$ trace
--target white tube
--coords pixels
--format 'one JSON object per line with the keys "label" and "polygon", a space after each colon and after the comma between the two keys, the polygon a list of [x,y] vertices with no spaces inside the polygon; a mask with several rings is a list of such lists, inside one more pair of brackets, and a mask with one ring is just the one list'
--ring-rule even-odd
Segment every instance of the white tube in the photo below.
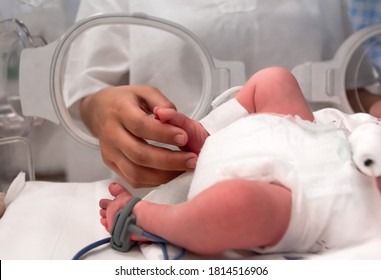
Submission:
{"label": "white tube", "polygon": [[352,157],[353,161],[356,165],[360,171],[369,176],[376,177],[381,176],[381,125],[374,123],[366,123],[355,128],[349,137],[349,141],[351,145],[353,154]]}

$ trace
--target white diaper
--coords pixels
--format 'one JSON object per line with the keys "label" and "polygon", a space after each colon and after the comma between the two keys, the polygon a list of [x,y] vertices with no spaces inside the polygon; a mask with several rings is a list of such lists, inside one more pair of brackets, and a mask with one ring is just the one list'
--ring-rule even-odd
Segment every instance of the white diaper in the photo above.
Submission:
{"label": "white diaper", "polygon": [[290,189],[293,195],[292,216],[286,233],[280,242],[271,248],[254,249],[259,252],[316,252],[331,248],[340,248],[380,234],[381,205],[378,191],[371,187],[372,179],[357,171],[351,160],[351,149],[347,139],[346,132],[329,123],[311,123],[294,117],[263,114],[255,114],[238,120],[210,136],[207,140],[200,154],[189,194],[190,199],[213,184],[227,179],[240,178],[280,183]]}

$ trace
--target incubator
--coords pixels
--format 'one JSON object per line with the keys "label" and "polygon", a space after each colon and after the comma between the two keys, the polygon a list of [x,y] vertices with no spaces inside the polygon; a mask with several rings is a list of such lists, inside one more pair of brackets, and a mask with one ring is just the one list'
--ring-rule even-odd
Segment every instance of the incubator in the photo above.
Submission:
{"label": "incubator", "polygon": [[[23,111],[26,116],[37,116],[63,125],[68,133],[77,140],[92,147],[98,147],[98,141],[76,125],[66,107],[63,95],[63,78],[66,66],[65,62],[72,43],[81,33],[96,26],[111,24],[139,25],[162,30],[176,35],[191,47],[199,62],[199,70],[203,77],[202,93],[197,104],[190,116],[200,120],[210,109],[211,101],[229,87],[244,84],[244,64],[238,61],[228,62],[218,61],[211,56],[208,50],[196,36],[183,27],[172,22],[142,14],[112,14],[104,15],[100,14],[83,20],[71,27],[61,39],[47,46],[36,49],[27,49],[23,51],[20,69],[21,82],[20,91]],[[377,87],[379,83],[379,75],[368,56],[369,49],[380,40],[381,32],[381,26],[374,26],[360,31],[354,34],[345,41],[331,61],[319,62],[307,62],[294,68],[293,72],[301,86],[306,97],[314,109],[326,107],[332,107],[340,109],[351,114],[353,110],[349,103],[346,92],[348,87],[355,90],[355,94],[358,94],[357,89],[369,86]],[[37,64],[41,57],[45,57],[45,64],[38,63],[41,71],[31,78],[29,74]],[[28,88],[37,84],[38,88],[33,95],[25,94]],[[47,55],[52,59],[46,59]]]}
{"label": "incubator", "polygon": [[44,38],[39,36],[33,37],[24,23],[17,19],[8,19],[0,21],[1,28],[0,39],[0,45],[1,67],[0,72],[2,83],[1,82],[0,101],[0,125],[1,123],[0,137],[16,136],[14,135],[24,136],[28,134],[32,126],[38,122],[39,120],[32,116],[30,117],[25,117],[22,112],[20,104],[20,98],[18,89],[19,67],[19,62],[21,51],[26,48],[37,47],[47,44]]}
{"label": "incubator", "polygon": [[[212,57],[208,49],[193,33],[181,26],[172,22],[142,14],[100,14],[81,20],[71,27],[60,39],[48,44],[41,40],[39,46],[28,45],[29,40],[24,27],[20,27],[20,23],[12,21],[21,28],[21,35],[27,39],[25,45],[17,51],[15,61],[19,62],[18,74],[18,85],[14,99],[9,98],[11,92],[8,81],[13,77],[1,75],[2,86],[8,86],[0,95],[7,109],[0,120],[0,132],[5,134],[0,137],[0,155],[17,152],[23,154],[9,156],[9,169],[3,171],[5,175],[1,174],[1,178],[15,177],[16,171],[24,170],[28,175],[27,180],[34,180],[34,168],[28,140],[24,137],[44,120],[61,125],[75,141],[93,148],[98,148],[98,140],[90,135],[87,130],[78,124],[67,108],[66,101],[64,97],[65,75],[68,66],[67,62],[71,49],[77,38],[98,27],[113,25],[124,25],[130,30],[159,30],[166,39],[178,40],[187,46],[187,50],[194,59],[193,71],[199,72],[202,82],[199,99],[195,107],[191,108],[189,114],[192,118],[199,119],[203,118],[213,106],[217,106],[233,96],[218,95],[227,89],[244,83],[245,72],[244,63],[237,61],[221,61]],[[307,99],[315,109],[328,106],[337,108],[349,113],[353,111],[345,93],[348,86],[355,90],[362,87],[370,87],[377,93],[379,74],[366,53],[381,35],[381,26],[376,26],[359,32],[348,38],[331,61],[323,62],[308,62],[296,67],[293,71]],[[54,220],[60,225],[68,225],[68,231],[76,232],[75,237],[56,234],[64,239],[58,241],[56,252],[64,251],[70,256],[67,244],[73,244],[76,249],[85,245],[79,242],[81,237],[86,243],[94,230],[85,224],[85,233],[82,228],[70,228],[71,224],[66,221],[66,213],[76,213],[80,211],[85,214],[76,216],[82,224],[91,221],[90,217],[98,213],[97,205],[93,202],[98,200],[98,196],[103,197],[108,181],[82,185],[78,189],[76,183],[54,184],[39,182],[28,185],[36,190],[46,188],[54,199],[62,192],[65,200],[58,196],[59,202],[65,202],[55,204],[63,218]],[[181,189],[187,189],[190,178],[181,177],[184,183],[176,182],[176,186],[168,186],[172,195],[179,191],[177,199],[183,201]],[[2,73],[12,73],[13,60],[1,60],[7,68]],[[37,191],[29,191],[33,201],[39,199]],[[17,115],[15,125],[6,125],[11,123],[14,111]],[[73,193],[79,194],[80,200],[72,197]],[[99,232],[99,237],[105,234],[103,230]],[[46,246],[46,240],[41,240],[42,244]],[[37,257],[33,251],[30,256]],[[85,222],[79,216],[86,217]],[[84,208],[84,201],[89,204]],[[42,213],[50,217],[50,213]],[[87,168],[84,163],[81,168]],[[91,192],[86,191],[91,187]],[[73,224],[78,224],[75,219]],[[73,208],[67,209],[67,205]]]}
{"label": "incubator", "polygon": [[[32,116],[26,116],[22,111],[19,90],[19,69],[21,52],[25,49],[30,48],[37,48],[45,45],[50,41],[55,40],[66,28],[67,22],[66,11],[70,5],[72,9],[75,3],[71,0],[67,2],[59,0],[38,1],[20,0],[2,0],[0,4],[0,160],[0,191],[6,192],[10,184],[21,170],[25,172],[27,180],[35,180],[35,167],[36,159],[32,155],[34,142],[39,142],[31,140],[34,129],[39,129],[47,124],[43,119]],[[46,25],[45,21],[50,21],[54,18],[54,29]]]}
{"label": "incubator", "polygon": [[45,40],[42,36],[32,36],[23,22],[17,19],[0,20],[0,66],[0,76],[1,80],[0,89],[0,153],[2,162],[0,170],[0,191],[5,192],[12,181],[20,171],[24,171],[27,175],[27,180],[35,180],[34,169],[30,144],[26,138],[33,126],[41,124],[42,120],[33,116],[26,117],[22,112],[18,88],[19,68],[19,61],[21,52],[24,48],[37,47],[47,44]]}
{"label": "incubator", "polygon": [[[79,125],[67,109],[64,96],[64,78],[71,47],[77,38],[97,27],[116,25],[123,25],[130,30],[141,28],[151,31],[158,30],[164,34],[159,36],[174,37],[187,46],[187,50],[194,58],[193,72],[198,72],[202,78],[199,100],[189,114],[191,118],[200,119],[210,111],[212,102],[220,93],[233,86],[244,84],[245,70],[244,63],[237,61],[221,61],[212,57],[204,44],[191,32],[180,25],[169,21],[144,14],[135,14],[117,13],[115,14],[100,14],[81,20],[68,29],[60,39],[48,44],[41,38],[31,38],[28,34],[26,26],[16,20],[10,21],[20,29],[16,44],[11,44],[5,48],[14,56],[5,61],[2,55],[2,69],[2,81],[0,128],[1,137],[7,137],[11,135],[23,136],[34,126],[45,119],[62,126],[76,141],[94,148],[98,147],[98,140],[89,134],[87,130]],[[294,68],[293,71],[307,99],[313,108],[334,107],[348,113],[354,112],[348,100],[346,90],[351,87],[358,96],[357,88],[370,87],[377,90],[379,83],[379,74],[369,58],[368,54],[369,50],[374,44],[378,44],[381,33],[381,26],[374,26],[355,33],[345,41],[331,61],[319,62],[307,62]],[[12,90],[12,71],[19,71],[18,90]],[[23,44],[20,49],[17,44]],[[14,66],[19,64],[19,69]],[[223,100],[217,100],[220,104]]]}
{"label": "incubator", "polygon": [[[202,73],[202,88],[200,97],[196,106],[189,115],[193,118],[199,119],[207,114],[214,98],[220,93],[233,85],[238,85],[244,83],[244,66],[242,62],[231,62],[215,60],[198,38],[189,31],[175,23],[141,14],[111,14],[107,15],[98,15],[82,20],[70,29],[60,40],[42,48],[24,50],[21,58],[20,73],[21,81],[20,88],[21,100],[24,114],[31,116],[38,116],[63,125],[68,133],[77,140],[90,146],[97,147],[98,141],[77,127],[66,107],[63,95],[63,77],[65,73],[66,59],[73,41],[83,33],[99,25],[105,25],[126,24],[126,28],[138,28],[135,26],[143,26],[164,31],[163,36],[167,37],[169,33],[174,34],[182,43],[190,46],[189,55],[194,55],[196,62],[195,71]],[[35,95],[24,94],[31,85],[39,87]],[[37,63],[41,71],[31,78],[28,74],[36,67]],[[45,64],[41,64],[41,57],[45,57]],[[52,59],[46,59],[47,55]]]}
{"label": "incubator", "polygon": [[381,25],[377,25],[366,28],[355,33],[346,40],[340,47],[332,60],[320,62],[307,62],[294,68],[293,73],[296,77],[302,89],[303,93],[313,108],[332,107],[339,109],[347,113],[353,113],[353,109],[348,99],[347,90],[353,90],[356,97],[356,102],[361,111],[366,112],[361,103],[359,96],[359,89],[366,88],[375,94],[381,95],[380,86],[380,74],[378,70],[378,66],[373,64],[369,54],[371,49],[375,47],[379,48],[381,41]]}

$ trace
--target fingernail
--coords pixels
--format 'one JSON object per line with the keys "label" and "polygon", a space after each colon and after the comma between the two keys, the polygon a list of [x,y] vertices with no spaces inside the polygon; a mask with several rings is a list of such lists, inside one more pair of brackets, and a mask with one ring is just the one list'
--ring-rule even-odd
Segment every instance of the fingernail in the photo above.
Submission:
{"label": "fingernail", "polygon": [[196,166],[196,159],[194,158],[190,158],[192,159],[188,159],[186,162],[186,167],[190,169],[194,169]]}
{"label": "fingernail", "polygon": [[186,143],[185,144],[186,139],[184,135],[182,134],[177,134],[174,138],[175,143],[178,145],[185,145]]}

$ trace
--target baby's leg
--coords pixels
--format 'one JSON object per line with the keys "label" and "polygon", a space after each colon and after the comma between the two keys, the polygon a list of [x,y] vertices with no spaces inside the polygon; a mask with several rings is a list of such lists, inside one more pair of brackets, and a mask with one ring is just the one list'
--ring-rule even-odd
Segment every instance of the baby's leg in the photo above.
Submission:
{"label": "baby's leg", "polygon": [[202,147],[206,139],[209,135],[208,133],[200,123],[191,119],[184,115],[172,109],[157,107],[155,107],[153,111],[155,115],[155,117],[164,123],[168,123],[181,128],[187,132],[188,137],[188,141],[186,145],[181,149],[193,152],[199,154]]}
{"label": "baby's leg", "polygon": [[237,95],[237,100],[247,109],[249,113],[274,113],[288,115],[297,115],[303,119],[313,121],[314,119],[313,115],[294,76],[287,70],[279,67],[278,67],[272,67],[261,70],[254,74],[244,86],[242,90]]}
{"label": "baby's leg", "polygon": [[[291,212],[291,194],[289,190],[279,185],[253,181],[239,180],[222,181],[209,188],[190,201],[177,205],[164,205],[143,201],[137,203],[132,212],[137,216],[137,225],[146,231],[159,236],[179,246],[200,254],[216,254],[228,249],[246,249],[255,247],[275,245],[283,236],[289,223]],[[116,197],[114,201],[106,200],[101,200],[101,212],[102,220],[107,222],[107,228],[110,228],[110,224],[116,213],[115,209],[120,208],[119,202],[123,200]],[[126,198],[129,194],[124,195],[123,187],[119,186],[117,192],[114,185],[113,192]]]}

